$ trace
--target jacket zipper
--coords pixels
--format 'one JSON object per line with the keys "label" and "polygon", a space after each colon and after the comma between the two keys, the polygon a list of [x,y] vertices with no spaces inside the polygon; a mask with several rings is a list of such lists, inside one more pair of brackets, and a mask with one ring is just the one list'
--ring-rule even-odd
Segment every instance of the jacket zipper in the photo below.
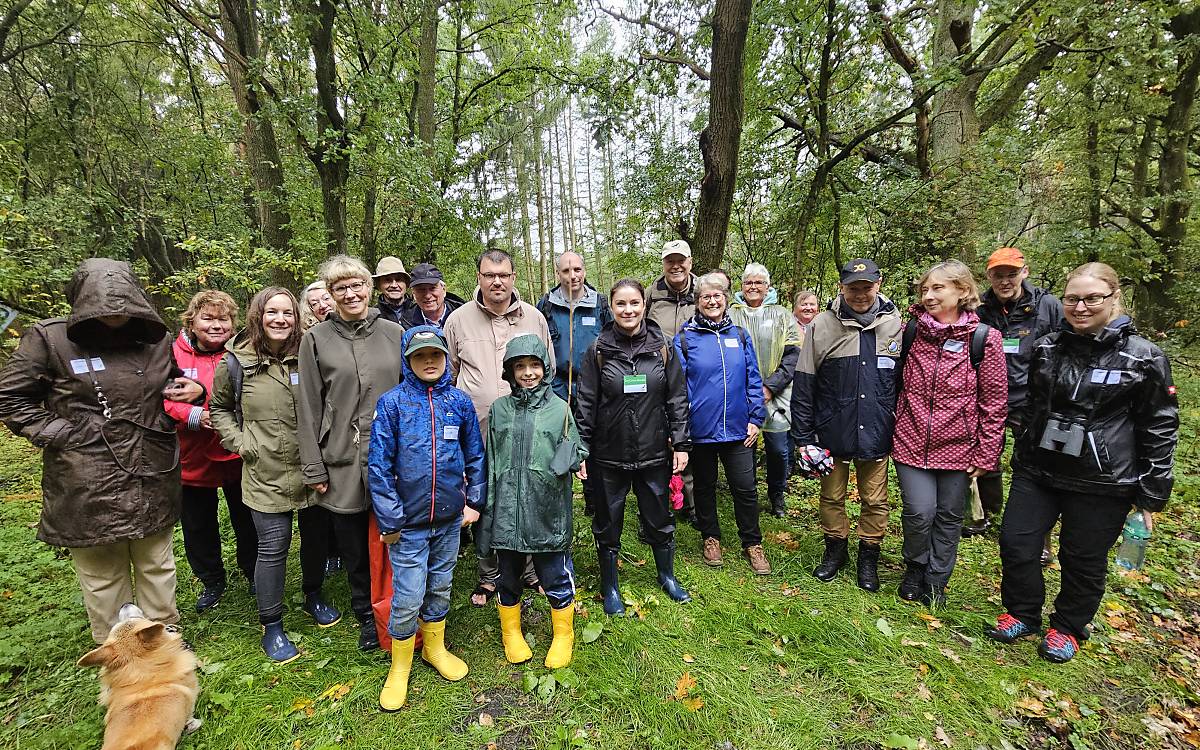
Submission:
{"label": "jacket zipper", "polygon": [[722,437],[728,437],[727,419],[728,407],[728,377],[725,364],[725,345],[719,331],[715,334],[721,359],[722,371],[723,395],[722,426]]}
{"label": "jacket zipper", "polygon": [[939,346],[932,379],[930,383],[929,412],[927,422],[927,431],[925,445],[924,465],[927,469],[929,465],[929,455],[932,431],[932,422],[934,414],[934,392],[940,367],[940,363],[944,349]]}
{"label": "jacket zipper", "polygon": [[437,449],[436,414],[433,403],[432,397],[433,387],[427,388],[427,394],[430,411],[431,424],[432,450],[432,473],[430,523],[432,524],[435,516],[436,502],[437,462]]}

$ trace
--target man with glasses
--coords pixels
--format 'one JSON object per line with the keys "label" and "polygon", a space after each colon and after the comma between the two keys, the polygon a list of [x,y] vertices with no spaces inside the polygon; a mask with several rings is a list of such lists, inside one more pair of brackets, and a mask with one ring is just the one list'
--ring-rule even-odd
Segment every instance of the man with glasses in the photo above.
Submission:
{"label": "man with glasses", "polygon": [[442,272],[434,265],[429,263],[422,263],[415,266],[412,272],[410,284],[411,295],[415,304],[406,309],[400,322],[407,328],[423,325],[432,325],[442,329],[450,314],[463,305],[465,301],[452,293],[448,293]]}
{"label": "man with glasses", "polygon": [[403,317],[413,305],[406,295],[411,278],[400,259],[393,256],[385,256],[378,262],[376,271],[372,278],[379,293],[378,307],[383,318],[403,325]]}
{"label": "man with glasses", "polygon": [[[1030,270],[1021,251],[1011,247],[1001,247],[991,254],[986,264],[986,275],[991,287],[983,294],[977,311],[980,321],[1002,332],[1008,379],[1008,428],[1019,431],[1020,425],[1016,423],[1028,393],[1028,370],[1036,339],[1058,329],[1064,318],[1063,306],[1054,295],[1029,283]],[[985,517],[981,522],[964,527],[963,536],[971,536],[984,533],[990,525],[990,518],[1001,513],[1004,498],[1002,472],[991,472],[976,480]],[[1044,565],[1052,561],[1051,537],[1048,533],[1041,559]]]}
{"label": "man with glasses", "polygon": [[[555,356],[546,320],[536,307],[521,300],[514,288],[516,274],[511,256],[502,250],[490,249],[479,256],[477,263],[477,286],[472,300],[450,314],[445,324],[444,329],[455,386],[468,394],[474,404],[485,440],[488,433],[488,419],[492,403],[511,392],[510,384],[503,377],[503,360],[508,341],[521,334],[535,333],[548,349],[549,372],[555,371]],[[499,575],[495,553],[479,560],[479,584],[471,596],[472,605],[484,606],[495,593]],[[532,571],[531,564],[527,569],[526,583],[535,583],[528,576]]]}

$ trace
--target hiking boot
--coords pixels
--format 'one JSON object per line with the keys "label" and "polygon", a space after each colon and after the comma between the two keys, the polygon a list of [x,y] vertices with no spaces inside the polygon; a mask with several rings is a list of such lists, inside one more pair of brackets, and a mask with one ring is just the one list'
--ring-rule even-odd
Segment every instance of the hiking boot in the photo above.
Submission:
{"label": "hiking boot", "polygon": [[923,589],[919,597],[919,601],[931,610],[936,610],[946,607],[947,599],[944,586],[939,586],[926,584]]}
{"label": "hiking boot", "polygon": [[690,595],[683,588],[675,577],[673,566],[676,547],[672,544],[653,548],[653,552],[657,571],[657,578],[661,588],[674,601],[682,603],[691,601]]}
{"label": "hiking boot", "polygon": [[202,613],[217,606],[226,590],[226,584],[222,583],[218,585],[205,585],[203,590],[195,604],[195,612]]}
{"label": "hiking boot", "polygon": [[860,588],[869,592],[877,592],[880,586],[878,576],[878,564],[881,550],[879,545],[860,540],[858,551],[857,570],[857,584]]}
{"label": "hiking boot", "polygon": [[336,625],[341,620],[341,614],[334,606],[323,600],[319,592],[306,595],[301,609],[314,619],[320,628],[327,628]]}
{"label": "hiking boot", "polygon": [[1055,663],[1064,663],[1070,660],[1078,653],[1079,647],[1078,640],[1073,636],[1061,632],[1054,628],[1050,628],[1038,648],[1038,653],[1043,659]]}
{"label": "hiking boot", "polygon": [[847,540],[834,537],[825,536],[825,549],[821,563],[814,569],[813,574],[817,579],[823,582],[831,582],[848,560]]}
{"label": "hiking boot", "polygon": [[264,634],[261,640],[261,646],[268,657],[273,661],[279,664],[286,664],[298,658],[300,654],[298,650],[286,635],[281,620],[277,620],[271,623],[263,624]]}
{"label": "hiking boot", "polygon": [[332,556],[327,558],[325,568],[326,575],[331,576],[343,570],[343,565],[341,557],[337,556]]}
{"label": "hiking boot", "polygon": [[381,644],[379,638],[375,620],[373,614],[369,614],[365,616],[359,616],[359,631],[358,646],[361,651],[368,651],[379,649]]}
{"label": "hiking boot", "polygon": [[720,540],[713,537],[708,537],[703,540],[702,554],[703,562],[710,567],[719,567],[723,565],[721,550]]}
{"label": "hiking boot", "polygon": [[606,614],[618,616],[625,614],[625,608],[618,587],[618,579],[617,550],[602,549],[597,551],[600,570],[600,590],[603,600],[603,607]]}
{"label": "hiking boot", "polygon": [[1007,644],[1011,644],[1024,637],[1034,635],[1034,631],[1021,621],[1006,612],[998,616],[995,626],[985,630],[984,635],[993,640]]}
{"label": "hiking boot", "polygon": [[779,493],[768,496],[771,507],[770,513],[777,518],[782,518],[786,517],[786,501],[783,493]]}
{"label": "hiking boot", "polygon": [[771,574],[771,568],[761,544],[757,544],[744,549],[743,554],[747,559],[752,570],[757,575],[763,576]]}
{"label": "hiking boot", "polygon": [[898,591],[899,597],[906,601],[915,601],[920,597],[923,586],[926,566],[917,563],[909,562],[906,565],[906,570]]}

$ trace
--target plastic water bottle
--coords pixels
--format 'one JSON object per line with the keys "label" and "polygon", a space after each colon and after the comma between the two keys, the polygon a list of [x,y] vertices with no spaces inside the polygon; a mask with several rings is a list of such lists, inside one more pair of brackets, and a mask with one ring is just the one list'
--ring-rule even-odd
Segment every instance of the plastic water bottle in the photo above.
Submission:
{"label": "plastic water bottle", "polygon": [[1136,508],[1127,518],[1122,535],[1122,542],[1116,557],[1116,565],[1122,569],[1140,571],[1143,567],[1148,543],[1151,536],[1151,532],[1146,523],[1145,512]]}

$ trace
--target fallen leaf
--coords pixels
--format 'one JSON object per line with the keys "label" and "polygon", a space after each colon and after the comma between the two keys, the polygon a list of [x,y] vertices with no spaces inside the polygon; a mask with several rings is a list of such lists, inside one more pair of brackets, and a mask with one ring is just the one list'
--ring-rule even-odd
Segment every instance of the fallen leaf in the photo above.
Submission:
{"label": "fallen leaf", "polygon": [[892,734],[887,737],[882,746],[894,750],[919,750],[919,744],[917,740],[907,735]]}
{"label": "fallen leaf", "polygon": [[923,683],[919,683],[917,689],[917,697],[924,701],[932,701],[932,694],[928,687]]}
{"label": "fallen leaf", "polygon": [[482,693],[473,699],[478,704],[484,704],[488,702],[489,698],[486,693]]}
{"label": "fallen leaf", "polygon": [[695,658],[691,653],[686,653],[682,655],[682,660],[686,663],[695,663]]}
{"label": "fallen leaf", "polygon": [[328,698],[334,701],[342,700],[350,691],[350,684],[335,683],[318,696],[317,700]]}
{"label": "fallen leaf", "polygon": [[582,641],[585,643],[591,643],[597,640],[603,632],[604,626],[603,622],[598,620],[594,621],[589,621],[582,631]]}
{"label": "fallen leaf", "polygon": [[929,630],[936,630],[944,626],[941,621],[933,615],[926,613],[917,613],[917,617],[925,621]]}
{"label": "fallen leaf", "polygon": [[791,532],[783,531],[779,531],[768,535],[768,538],[781,546],[788,551],[794,551],[798,550],[800,545]]}
{"label": "fallen leaf", "polygon": [[917,641],[909,639],[906,637],[901,638],[901,645],[907,647],[913,647],[920,648],[929,646],[928,642],[921,641]]}
{"label": "fallen leaf", "polygon": [[952,746],[952,741],[943,727],[939,725],[935,729],[934,735],[936,740],[948,748]]}
{"label": "fallen leaf", "polygon": [[493,716],[485,712],[481,712],[478,718],[478,722],[480,726],[489,727],[494,726],[494,720]]}
{"label": "fallen leaf", "polygon": [[783,678],[788,678],[788,672],[783,665],[776,665],[776,668],[779,674]]}
{"label": "fallen leaf", "polygon": [[698,711],[704,704],[703,700],[698,697],[694,698],[689,698],[682,700],[682,704],[691,711]]}
{"label": "fallen leaf", "polygon": [[893,637],[893,632],[889,624],[885,618],[881,617],[875,622],[875,627],[884,635],[889,638]]}
{"label": "fallen leaf", "polygon": [[953,650],[947,647],[939,648],[940,653],[955,664],[961,664],[961,657]]}
{"label": "fallen leaf", "polygon": [[690,672],[686,672],[678,679],[674,697],[677,700],[682,700],[688,697],[688,694],[697,686],[697,682],[690,674]]}

